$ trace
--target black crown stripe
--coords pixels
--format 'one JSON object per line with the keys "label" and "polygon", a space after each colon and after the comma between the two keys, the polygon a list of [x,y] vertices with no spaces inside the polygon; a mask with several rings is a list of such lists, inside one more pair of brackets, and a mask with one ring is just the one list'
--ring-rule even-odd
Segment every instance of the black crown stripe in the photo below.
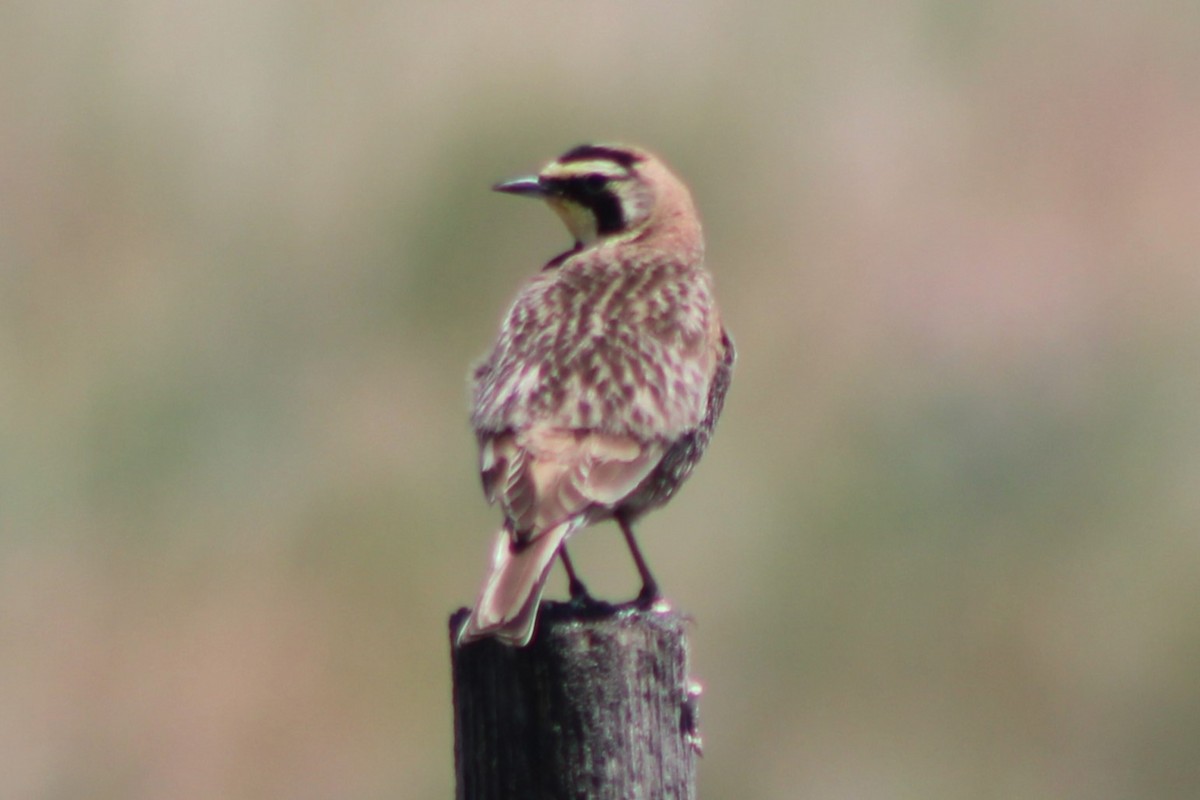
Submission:
{"label": "black crown stripe", "polygon": [[584,144],[572,149],[558,159],[559,163],[567,163],[600,159],[609,160],[628,169],[643,159],[639,156],[626,150],[598,145]]}

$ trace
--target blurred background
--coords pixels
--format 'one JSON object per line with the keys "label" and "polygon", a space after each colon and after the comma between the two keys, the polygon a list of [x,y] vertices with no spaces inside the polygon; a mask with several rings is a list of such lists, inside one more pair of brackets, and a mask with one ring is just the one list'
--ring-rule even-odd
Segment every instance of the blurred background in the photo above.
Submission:
{"label": "blurred background", "polygon": [[[547,210],[487,190],[584,141],[634,141],[663,153],[695,190],[727,323],[742,354],[724,418],[706,460],[673,504],[643,521],[641,541],[670,597],[694,616],[693,672],[704,684],[702,798],[1196,798],[1200,789],[1200,6],[1193,3],[681,3],[443,2],[78,2],[9,4],[0,14],[0,785],[3,798],[449,798],[453,787],[447,615],[474,598],[498,515],[482,500],[466,408],[468,367],[485,352],[520,281],[569,242]],[[632,596],[638,584],[614,526],[581,537],[576,558],[598,594]]]}

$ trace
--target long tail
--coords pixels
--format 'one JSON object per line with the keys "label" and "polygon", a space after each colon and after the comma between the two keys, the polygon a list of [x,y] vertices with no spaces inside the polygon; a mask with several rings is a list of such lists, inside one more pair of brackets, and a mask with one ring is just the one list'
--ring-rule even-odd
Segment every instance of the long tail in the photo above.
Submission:
{"label": "long tail", "polygon": [[503,527],[497,534],[492,560],[478,599],[467,621],[458,634],[458,644],[462,644],[492,635],[507,645],[520,647],[528,644],[532,637],[539,603],[548,575],[562,543],[578,523],[568,520],[533,537],[527,542],[515,547],[511,536]]}

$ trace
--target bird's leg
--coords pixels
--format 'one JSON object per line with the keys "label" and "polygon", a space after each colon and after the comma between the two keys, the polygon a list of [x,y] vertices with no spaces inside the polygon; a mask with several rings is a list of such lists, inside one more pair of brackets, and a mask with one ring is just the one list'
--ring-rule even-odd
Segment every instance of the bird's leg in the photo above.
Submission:
{"label": "bird's leg", "polygon": [[634,560],[643,584],[636,601],[639,606],[645,608],[654,604],[661,596],[657,582],[650,571],[635,539],[631,524],[625,514],[617,513],[616,518]]}
{"label": "bird's leg", "polygon": [[584,604],[591,603],[593,599],[580,579],[568,554],[564,543],[560,549],[560,557],[568,578],[568,587],[570,595],[572,601]]}

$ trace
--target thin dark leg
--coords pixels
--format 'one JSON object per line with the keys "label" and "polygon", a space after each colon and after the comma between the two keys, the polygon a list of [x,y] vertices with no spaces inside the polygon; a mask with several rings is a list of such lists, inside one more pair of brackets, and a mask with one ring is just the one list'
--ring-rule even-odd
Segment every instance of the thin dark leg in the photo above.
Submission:
{"label": "thin dark leg", "polygon": [[592,599],[585,586],[579,578],[572,562],[568,554],[564,543],[560,549],[560,557],[565,570],[567,573],[569,582],[568,586],[571,599],[574,601],[581,601],[590,602]]}
{"label": "thin dark leg", "polygon": [[650,571],[635,539],[631,524],[624,514],[617,514],[616,518],[630,550],[643,584],[642,588],[637,598],[638,604],[645,607],[651,605],[661,598],[657,582]]}

